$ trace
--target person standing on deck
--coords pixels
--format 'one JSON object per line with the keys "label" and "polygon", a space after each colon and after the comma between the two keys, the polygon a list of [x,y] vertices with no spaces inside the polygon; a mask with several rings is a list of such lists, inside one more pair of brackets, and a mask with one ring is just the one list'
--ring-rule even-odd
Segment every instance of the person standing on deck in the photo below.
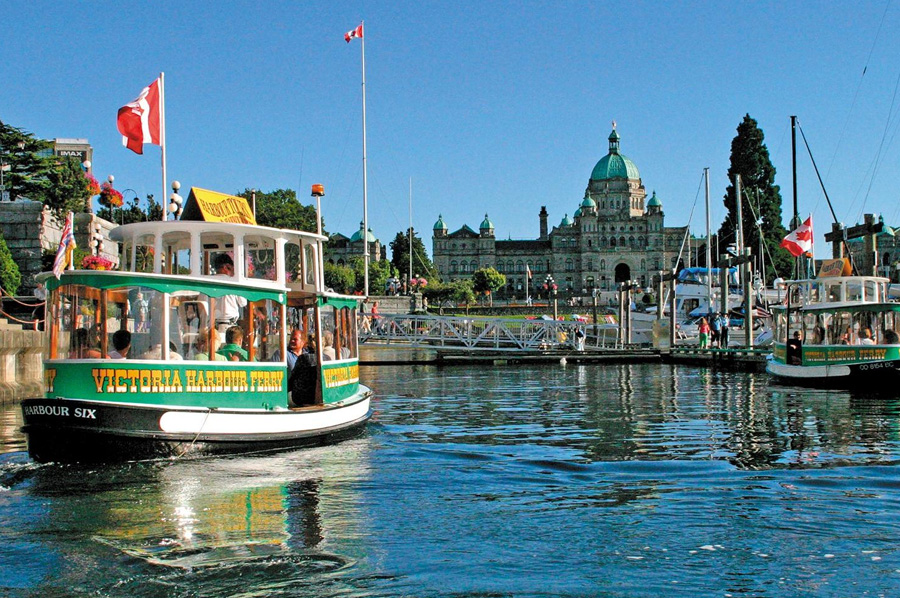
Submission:
{"label": "person standing on deck", "polygon": [[727,312],[724,312],[721,317],[719,335],[720,333],[720,348],[727,349],[729,341],[729,332],[730,320]]}
{"label": "person standing on deck", "polygon": [[[224,295],[216,300],[216,304],[215,315],[217,328],[220,328],[220,332],[225,331],[229,328],[237,323],[241,315],[241,311],[247,304],[247,299],[238,295]],[[222,253],[215,258],[214,265],[216,272],[216,276],[233,278],[235,273],[232,258],[226,254]]]}

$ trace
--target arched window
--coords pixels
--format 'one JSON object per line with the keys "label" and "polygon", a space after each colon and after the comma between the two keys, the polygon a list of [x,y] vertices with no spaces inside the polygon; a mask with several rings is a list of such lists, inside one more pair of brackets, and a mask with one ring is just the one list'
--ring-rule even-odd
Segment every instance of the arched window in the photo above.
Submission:
{"label": "arched window", "polygon": [[525,269],[523,260],[518,260],[516,266],[516,272],[520,274],[524,273]]}
{"label": "arched window", "polygon": [[478,268],[477,262],[476,260],[472,260],[469,265],[470,267],[470,272],[475,272]]}
{"label": "arched window", "polygon": [[636,247],[635,246],[635,240],[634,236],[630,236],[629,239],[629,246],[632,248]]}
{"label": "arched window", "polygon": [[641,262],[641,270],[646,270],[646,260],[642,259]]}
{"label": "arched window", "polygon": [[611,237],[610,240],[610,247],[615,248],[616,246],[616,241],[615,237]]}
{"label": "arched window", "polygon": [[568,258],[566,261],[565,266],[567,272],[572,272],[574,269],[574,262],[572,258]]}
{"label": "arched window", "polygon": [[514,271],[514,266],[512,261],[511,260],[507,262],[506,266],[507,270],[505,270],[509,273],[515,272]]}
{"label": "arched window", "polygon": [[606,269],[606,264],[605,260],[601,260],[600,265],[600,269],[601,271],[605,271]]}
{"label": "arched window", "polygon": [[450,266],[450,274],[454,274],[458,272],[458,263],[455,261],[451,261]]}
{"label": "arched window", "polygon": [[606,237],[604,235],[600,240],[600,246],[605,248],[606,247],[607,247],[608,242]]}
{"label": "arched window", "polygon": [[638,240],[638,246],[642,248],[645,247],[644,242],[644,238],[643,236],[639,236],[637,242]]}
{"label": "arched window", "polygon": [[624,247],[626,244],[626,240],[624,236],[621,236],[619,240],[619,245]]}

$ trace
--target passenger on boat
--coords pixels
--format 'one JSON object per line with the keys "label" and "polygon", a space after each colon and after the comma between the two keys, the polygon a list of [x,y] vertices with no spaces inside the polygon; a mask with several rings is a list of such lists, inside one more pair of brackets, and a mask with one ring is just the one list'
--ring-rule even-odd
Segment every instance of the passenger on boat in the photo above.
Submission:
{"label": "passenger on boat", "polygon": [[[302,333],[301,329],[293,329],[289,339],[286,357],[289,376],[292,371],[303,348]],[[269,361],[278,362],[282,361],[280,350],[276,350]]]}
{"label": "passenger on boat", "polygon": [[885,328],[882,336],[884,344],[900,344],[900,336],[893,329]]}
{"label": "passenger on boat", "polygon": [[77,359],[102,358],[103,356],[100,350],[97,349],[95,343],[90,342],[92,335],[86,327],[74,329],[72,343],[72,348],[68,358]]}
{"label": "passenger on boat", "polygon": [[[217,299],[215,314],[216,324],[220,331],[227,331],[228,327],[235,325],[241,317],[241,309],[247,306],[247,299],[238,295],[225,295]],[[216,276],[229,278],[234,277],[234,267],[232,259],[229,255],[222,253],[215,258],[214,265],[216,272]]]}
{"label": "passenger on boat", "polygon": [[[196,351],[194,355],[194,360],[206,361],[210,360],[208,349],[208,343],[207,338],[208,334],[204,332],[199,334],[196,343]],[[226,361],[226,357],[217,353],[213,353],[213,361]],[[210,332],[212,336],[214,346],[218,345],[218,335],[217,331],[213,330]]]}
{"label": "passenger on boat", "polygon": [[[161,343],[156,343],[147,351],[141,356],[141,359],[156,360],[162,359],[161,350]],[[177,352],[177,347],[173,342],[169,342],[169,360],[184,360],[183,356]]]}
{"label": "passenger on boat", "polygon": [[859,345],[874,345],[875,343],[874,339],[872,338],[872,334],[870,328],[863,328],[860,333],[860,338],[858,342]]}
{"label": "passenger on boat", "polygon": [[330,361],[336,359],[336,355],[335,350],[333,346],[333,333],[329,331],[326,331],[323,336],[323,361]]}
{"label": "passenger on boat", "polygon": [[317,401],[318,362],[317,362],[314,343],[310,345],[313,337],[309,336],[297,359],[296,363],[289,376],[288,388],[290,389],[290,404],[296,407],[314,405]]}
{"label": "passenger on boat", "polygon": [[232,326],[226,331],[225,344],[216,352],[220,355],[224,356],[226,360],[235,361],[249,361],[249,354],[242,346],[244,335],[243,330],[238,326]]}
{"label": "passenger on boat", "polygon": [[128,352],[131,348],[131,334],[128,330],[122,329],[114,332],[112,339],[114,350],[109,353],[110,359],[127,359]]}

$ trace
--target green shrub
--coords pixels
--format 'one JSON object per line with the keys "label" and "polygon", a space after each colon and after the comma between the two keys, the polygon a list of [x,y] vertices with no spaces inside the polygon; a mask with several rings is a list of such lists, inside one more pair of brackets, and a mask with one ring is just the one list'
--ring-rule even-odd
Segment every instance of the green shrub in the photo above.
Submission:
{"label": "green shrub", "polygon": [[0,234],[0,285],[5,293],[9,295],[15,295],[21,284],[21,274],[18,266],[14,260],[4,238]]}

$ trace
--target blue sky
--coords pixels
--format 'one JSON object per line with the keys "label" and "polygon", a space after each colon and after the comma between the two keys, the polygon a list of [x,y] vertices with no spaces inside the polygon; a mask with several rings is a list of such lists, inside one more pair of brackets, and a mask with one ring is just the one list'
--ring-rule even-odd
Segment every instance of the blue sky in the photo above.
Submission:
{"label": "blue sky", "polygon": [[[115,113],[163,70],[166,74],[168,179],[223,192],[294,187],[306,204],[311,183],[325,184],[323,209],[327,230],[353,234],[362,217],[360,44],[343,42],[343,33],[366,20],[369,225],[385,244],[408,225],[409,182],[412,178],[413,223],[431,249],[431,229],[440,213],[452,231],[466,224],[476,229],[487,211],[500,238],[537,238],[539,209],[546,204],[553,225],[578,208],[594,164],[606,154],[611,121],[617,121],[622,152],[637,164],[649,195],[654,189],[663,202],[667,225],[685,225],[696,202],[691,225],[700,235],[705,232],[704,198],[700,188],[703,167],[711,168],[712,227],[721,223],[731,140],[746,112],[763,128],[782,191],[785,224],[792,212],[790,115],[798,115],[840,220],[852,226],[867,212],[881,213],[890,224],[900,225],[898,111],[900,3],[875,2],[459,2],[6,2],[3,11],[8,24],[0,38],[0,119],[44,137],[87,138],[94,147],[94,171],[99,180],[114,173],[117,189],[160,195],[159,147],[146,145],[143,157],[123,148],[115,124]],[[813,214],[818,258],[830,254],[822,239],[832,220],[809,159],[798,135],[799,212]]]}

